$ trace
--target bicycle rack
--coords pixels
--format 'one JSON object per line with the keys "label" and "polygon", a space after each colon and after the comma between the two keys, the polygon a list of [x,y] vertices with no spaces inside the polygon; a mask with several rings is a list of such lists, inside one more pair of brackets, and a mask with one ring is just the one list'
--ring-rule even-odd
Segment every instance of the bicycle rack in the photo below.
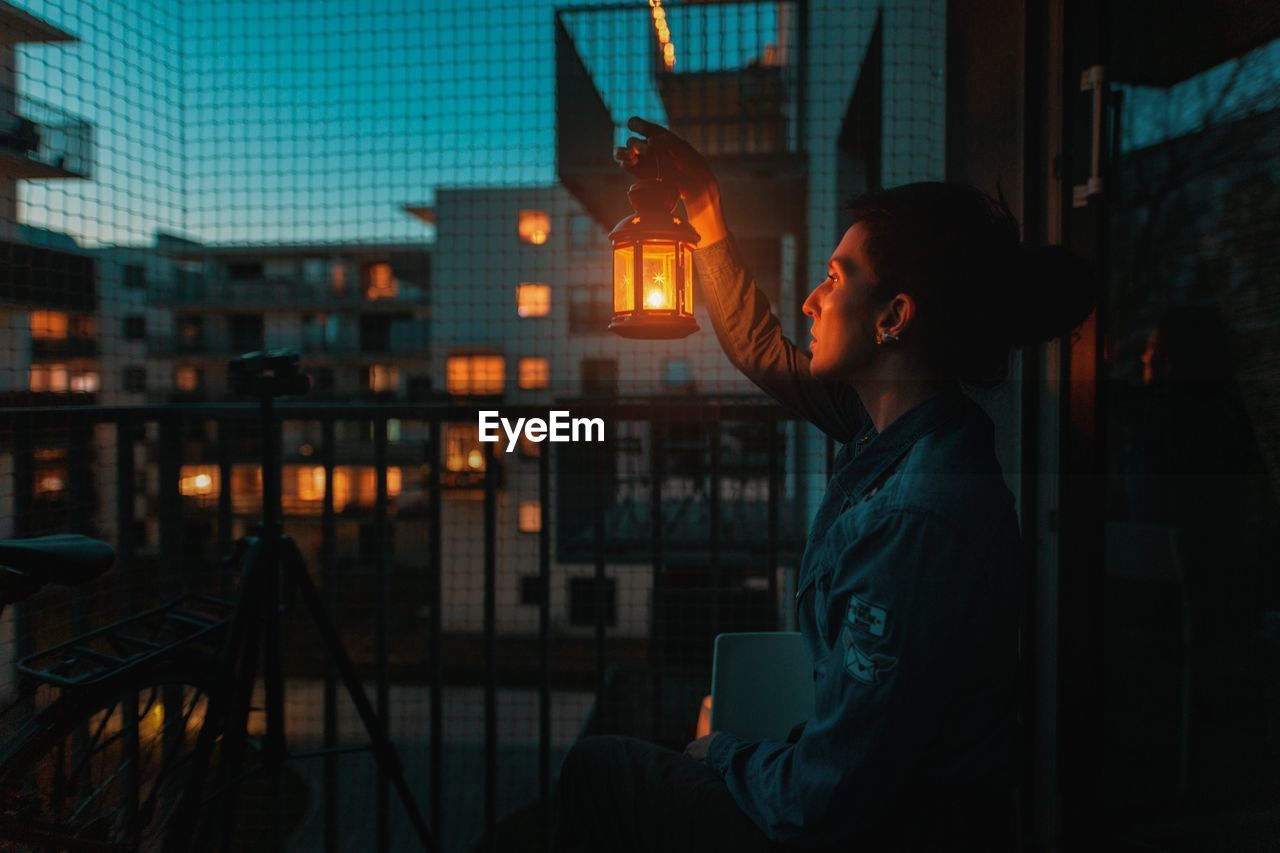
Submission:
{"label": "bicycle rack", "polygon": [[201,595],[188,595],[31,655],[18,663],[20,673],[44,683],[63,688],[93,685],[144,664],[159,656],[190,647],[214,653],[234,606],[232,601]]}

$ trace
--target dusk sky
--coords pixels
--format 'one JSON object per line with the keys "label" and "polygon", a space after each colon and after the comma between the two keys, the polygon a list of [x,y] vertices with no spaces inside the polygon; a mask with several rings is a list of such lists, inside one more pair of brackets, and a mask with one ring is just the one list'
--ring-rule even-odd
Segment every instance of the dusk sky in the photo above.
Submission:
{"label": "dusk sky", "polygon": [[[78,37],[79,43],[25,46],[20,60],[21,88],[27,95],[85,118],[94,125],[94,180],[25,183],[23,220],[71,234],[85,244],[150,243],[157,228],[211,242],[388,241],[425,239],[431,229],[399,210],[404,203],[430,203],[437,186],[539,185],[554,181],[554,9],[574,4],[541,0],[464,4],[402,0],[271,2],[236,0],[139,0],[90,3],[73,0],[27,0],[24,7]],[[570,27],[618,123],[634,112],[665,119],[648,79],[649,11],[645,2],[620,11],[570,19]],[[692,17],[672,11],[671,26],[680,69],[744,63],[777,37],[771,3],[710,11],[710,15],[740,15],[760,38],[754,43],[718,45]]]}
{"label": "dusk sky", "polygon": [[[439,186],[541,185],[554,181],[554,8],[583,4],[558,0],[492,0],[474,5],[417,0],[181,0],[27,0],[18,4],[78,37],[79,43],[25,46],[20,54],[20,88],[26,95],[87,119],[94,126],[93,180],[24,182],[21,216],[27,223],[71,234],[83,244],[150,244],[158,228],[208,242],[289,242],[416,241],[430,238],[432,229],[402,212],[404,203],[431,203]],[[1124,148],[1142,147],[1235,112],[1276,106],[1280,45],[1274,42],[1238,62],[1228,63],[1168,90],[1123,87],[1127,101]],[[568,26],[619,126],[632,113],[665,119],[648,77],[647,41],[651,36],[648,4],[639,0],[615,12],[567,15]],[[675,8],[668,12],[678,71],[742,65],[778,37],[773,3],[748,3],[735,6]],[[726,32],[751,34],[740,42],[715,39],[716,16],[737,16]],[[1224,102],[1225,83],[1235,92]]]}

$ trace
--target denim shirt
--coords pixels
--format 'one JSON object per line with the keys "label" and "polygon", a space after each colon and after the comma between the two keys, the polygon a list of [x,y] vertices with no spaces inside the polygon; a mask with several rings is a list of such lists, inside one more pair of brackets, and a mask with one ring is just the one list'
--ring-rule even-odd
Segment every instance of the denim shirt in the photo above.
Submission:
{"label": "denim shirt", "polygon": [[998,800],[1012,790],[1015,770],[1017,623],[1021,547],[1013,501],[994,454],[994,428],[986,413],[954,387],[909,410],[878,435],[850,387],[817,381],[808,373],[808,355],[787,341],[729,238],[695,253],[695,264],[713,326],[729,358],[753,381],[843,443],[823,500],[811,526],[801,564],[795,603],[800,631],[812,658],[816,711],[789,741],[746,741],[728,732],[716,733],[706,763],[721,774],[736,803],[771,840],[798,846],[837,844],[887,831],[886,822],[929,819],[930,804]]}

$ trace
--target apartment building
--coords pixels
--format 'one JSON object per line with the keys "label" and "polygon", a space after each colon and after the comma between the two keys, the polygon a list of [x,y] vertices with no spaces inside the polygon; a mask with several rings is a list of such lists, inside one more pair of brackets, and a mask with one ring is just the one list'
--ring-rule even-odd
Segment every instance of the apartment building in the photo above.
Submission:
{"label": "apartment building", "polygon": [[[76,37],[11,4],[0,2],[0,338],[0,400],[7,404],[53,405],[94,402],[100,386],[97,358],[96,310],[98,295],[94,260],[67,236],[19,224],[18,203],[23,181],[84,180],[91,175],[92,126],[81,119],[18,92],[16,52],[20,45],[33,43],[70,44]],[[65,430],[48,429],[35,436],[30,430],[11,435],[0,448],[0,478],[21,488],[0,490],[0,536],[23,535],[40,529],[45,522],[54,523],[68,511],[68,437]]]}

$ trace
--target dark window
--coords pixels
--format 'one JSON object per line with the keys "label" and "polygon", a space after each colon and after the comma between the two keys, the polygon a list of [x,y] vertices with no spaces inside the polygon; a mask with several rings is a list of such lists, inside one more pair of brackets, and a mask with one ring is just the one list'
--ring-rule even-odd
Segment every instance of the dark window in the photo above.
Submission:
{"label": "dark window", "polygon": [[145,267],[141,265],[125,265],[122,270],[122,277],[124,286],[128,288],[144,288],[146,285],[146,280]]}
{"label": "dark window", "polygon": [[569,234],[571,247],[582,248],[600,245],[604,245],[606,241],[603,232],[597,224],[590,216],[583,214],[572,214],[569,219]]}
{"label": "dark window", "polygon": [[540,604],[541,600],[543,585],[541,581],[541,577],[537,575],[527,575],[520,578],[520,603],[524,605],[532,605],[536,606]]}
{"label": "dark window", "polygon": [[584,396],[593,397],[612,397],[617,395],[618,387],[618,373],[616,360],[610,359],[583,359],[582,364],[582,392]]}
{"label": "dark window", "polygon": [[126,340],[137,340],[144,339],[146,335],[146,318],[138,315],[125,316],[123,323],[123,334]]}
{"label": "dark window", "polygon": [[177,349],[181,352],[200,352],[203,347],[203,316],[180,316],[175,319]]}
{"label": "dark window", "polygon": [[603,621],[606,626],[616,626],[616,585],[614,580],[610,578],[603,579],[598,589],[595,576],[569,579],[569,614],[570,624],[576,626],[591,626],[596,624],[598,597],[603,599]]}
{"label": "dark window", "polygon": [[123,372],[123,385],[125,391],[134,392],[146,391],[146,369],[143,367],[126,367]]}
{"label": "dark window", "polygon": [[410,377],[407,382],[407,391],[408,399],[412,401],[425,401],[431,399],[433,387],[431,377]]}
{"label": "dark window", "polygon": [[[361,560],[374,560],[379,558],[382,552],[382,544],[379,538],[377,525],[370,523],[363,523],[359,525],[358,542],[358,550]],[[394,527],[388,525],[386,545],[388,549],[388,557],[394,553]]]}
{"label": "dark window", "polygon": [[310,376],[312,384],[312,390],[319,392],[332,392],[335,387],[335,373],[333,368],[329,367],[318,367],[311,368],[307,371]]}
{"label": "dark window", "polygon": [[238,263],[227,263],[226,268],[227,276],[233,280],[261,280],[264,276],[264,267],[262,262],[240,262]]}
{"label": "dark window", "polygon": [[391,347],[391,318],[386,316],[361,316],[360,321],[360,347],[362,352],[388,352]]}
{"label": "dark window", "polygon": [[231,315],[228,320],[230,343],[233,351],[239,353],[262,350],[264,345],[264,324],[262,315]]}
{"label": "dark window", "polygon": [[576,285],[569,288],[569,332],[574,333],[606,333],[612,316],[612,306],[609,289],[605,286],[591,285]]}
{"label": "dark window", "polygon": [[96,336],[96,318],[92,315],[72,315],[70,319],[70,334],[72,338],[79,340],[93,340]]}

